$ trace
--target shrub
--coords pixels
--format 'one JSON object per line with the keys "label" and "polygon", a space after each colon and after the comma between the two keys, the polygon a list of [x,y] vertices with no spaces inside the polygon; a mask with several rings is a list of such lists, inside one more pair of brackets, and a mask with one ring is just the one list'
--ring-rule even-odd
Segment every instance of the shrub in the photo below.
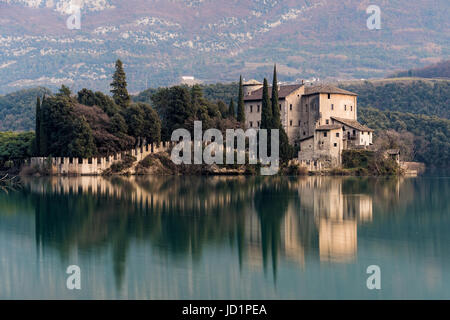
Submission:
{"label": "shrub", "polygon": [[120,161],[113,164],[111,166],[109,169],[105,170],[104,174],[106,175],[118,173],[130,168],[137,159],[133,156],[126,154]]}

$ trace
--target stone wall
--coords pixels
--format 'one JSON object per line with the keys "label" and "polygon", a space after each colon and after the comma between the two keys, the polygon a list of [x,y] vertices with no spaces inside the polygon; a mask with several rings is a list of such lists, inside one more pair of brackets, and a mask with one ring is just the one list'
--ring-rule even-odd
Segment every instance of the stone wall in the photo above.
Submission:
{"label": "stone wall", "polygon": [[45,167],[49,166],[51,174],[56,175],[101,175],[103,171],[111,167],[112,164],[120,162],[124,157],[126,155],[130,155],[136,158],[139,162],[152,153],[156,153],[168,150],[175,143],[171,142],[162,142],[159,146],[156,144],[150,144],[130,150],[104,157],[81,158],[61,157],[34,157],[30,159],[29,166]]}

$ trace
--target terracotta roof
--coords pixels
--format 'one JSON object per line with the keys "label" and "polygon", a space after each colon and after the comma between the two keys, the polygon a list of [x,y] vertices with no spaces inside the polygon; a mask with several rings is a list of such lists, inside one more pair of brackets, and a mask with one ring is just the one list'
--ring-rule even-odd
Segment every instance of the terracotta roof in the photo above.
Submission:
{"label": "terracotta roof", "polygon": [[341,118],[335,117],[331,117],[331,119],[332,119],[350,127],[351,127],[360,131],[368,132],[372,132],[375,130],[370,129],[370,128],[359,123],[358,121],[350,119]]}
{"label": "terracotta roof", "polygon": [[316,127],[316,130],[321,131],[326,131],[338,129],[342,129],[342,125],[336,124],[331,124],[327,125],[324,125]]}
{"label": "terracotta roof", "polygon": [[316,85],[314,86],[305,86],[305,95],[310,95],[320,93],[326,93],[339,94],[352,95],[357,96],[357,94],[346,90],[342,89],[329,85]]}
{"label": "terracotta roof", "polygon": [[[302,84],[298,84],[294,85],[289,85],[279,86],[278,94],[279,98],[280,99],[284,99],[293,92],[303,86]],[[250,94],[244,97],[245,102],[246,101],[255,101],[262,100],[262,96],[263,88],[254,91]],[[268,92],[269,90],[269,98],[271,98],[272,94],[272,87],[270,86]]]}

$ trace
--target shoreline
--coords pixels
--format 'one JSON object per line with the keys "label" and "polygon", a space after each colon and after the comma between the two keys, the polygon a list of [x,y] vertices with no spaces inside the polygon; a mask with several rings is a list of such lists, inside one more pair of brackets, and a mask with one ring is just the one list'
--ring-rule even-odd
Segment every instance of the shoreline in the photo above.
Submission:
{"label": "shoreline", "polygon": [[[93,176],[257,176],[261,175],[261,164],[236,164],[232,165],[214,164],[210,165],[204,164],[174,164],[166,150],[148,154],[144,156],[136,152],[137,157],[127,154],[117,159],[111,161],[109,166],[105,166],[105,161],[99,164],[95,161],[83,161],[78,165],[74,160],[72,169],[68,169],[69,158],[49,158],[40,162],[30,162],[17,169],[20,176],[60,176],[64,177]],[[272,176],[365,176],[369,177],[388,176],[417,176],[422,174],[426,168],[424,164],[416,162],[407,162],[389,163],[389,166],[371,167],[370,166],[322,168],[318,170],[311,170],[302,164],[297,159],[293,159],[288,162],[280,164],[278,172]]]}

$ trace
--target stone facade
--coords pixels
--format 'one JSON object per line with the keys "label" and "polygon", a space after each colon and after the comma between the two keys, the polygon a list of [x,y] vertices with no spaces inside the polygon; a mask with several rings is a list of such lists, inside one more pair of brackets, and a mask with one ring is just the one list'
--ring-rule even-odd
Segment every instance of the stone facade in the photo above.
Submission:
{"label": "stone facade", "polygon": [[[320,126],[333,124],[333,117],[357,121],[357,95],[351,92],[334,87],[325,85],[317,86],[309,86],[302,84],[295,85],[287,85],[279,87],[279,104],[281,120],[283,126],[289,138],[290,143],[294,145],[299,145],[301,140],[313,136],[316,127]],[[261,120],[262,96],[262,84],[254,80],[244,83],[244,101],[246,117],[246,126],[250,128],[259,128]],[[271,98],[272,87],[269,87],[269,97]],[[371,144],[371,140],[367,140],[366,144]]]}
{"label": "stone facade", "polygon": [[[289,138],[290,143],[294,144],[297,143],[295,140],[300,129],[300,106],[302,97],[304,93],[304,85],[290,85],[288,86],[280,86],[279,91],[279,100],[280,120]],[[244,97],[244,102],[246,118],[246,124],[247,128],[259,128],[261,120],[262,96],[262,86],[255,86],[251,89],[247,88],[247,93]],[[269,96],[271,99],[272,88],[269,86]]]}
{"label": "stone facade", "polygon": [[324,168],[331,167],[339,167],[341,164],[341,159],[342,151],[344,148],[344,141],[342,135],[343,131],[341,125],[324,125],[316,128],[312,137],[306,138],[300,141],[300,147],[301,151],[298,158],[300,163],[311,171],[318,171]]}
{"label": "stone facade", "polygon": [[[314,131],[317,126],[332,124],[332,117],[339,117],[353,120],[357,120],[357,102],[356,95],[350,92],[347,93],[340,89],[331,87],[319,87],[319,89],[314,89],[314,87],[309,87],[301,101],[300,117],[302,120],[298,137],[300,139],[313,135]],[[324,93],[323,91],[329,91]]]}
{"label": "stone facade", "polygon": [[337,124],[342,125],[343,133],[343,139],[346,140],[346,149],[357,148],[366,148],[372,144],[373,136],[373,130],[369,128],[358,123],[356,119],[355,120],[347,119],[343,118],[331,117],[332,124]]}
{"label": "stone facade", "polygon": [[[301,84],[279,86],[279,105],[282,124],[289,138],[290,143],[300,147],[299,162],[313,172],[332,167],[340,167],[342,150],[356,148],[368,148],[372,143],[372,134],[373,130],[357,122],[357,94],[328,85],[307,85]],[[244,100],[246,116],[246,126],[250,128],[259,128],[261,120],[262,96],[262,84],[253,79],[244,85]],[[269,87],[269,98],[273,88]]]}

